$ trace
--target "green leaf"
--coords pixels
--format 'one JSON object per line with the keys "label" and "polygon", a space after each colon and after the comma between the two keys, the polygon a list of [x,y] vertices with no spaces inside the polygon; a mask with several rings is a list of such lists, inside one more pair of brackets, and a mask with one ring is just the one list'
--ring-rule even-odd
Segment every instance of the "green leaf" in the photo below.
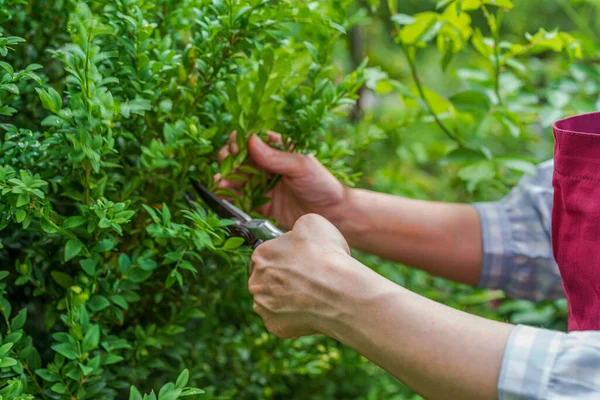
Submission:
{"label": "green leaf", "polygon": [[121,356],[120,356],[113,354],[109,354],[104,361],[105,366],[106,365],[109,365],[117,363],[125,359]]}
{"label": "green leaf", "polygon": [[143,400],[142,394],[139,391],[135,386],[131,386],[129,400]]}
{"label": "green leaf", "polygon": [[185,388],[180,395],[180,397],[184,397],[203,394],[206,392],[198,388]]}
{"label": "green leaf", "polygon": [[113,249],[115,244],[113,240],[108,239],[104,239],[98,242],[97,242],[93,249],[94,252],[101,253],[109,251]]}
{"label": "green leaf", "polygon": [[40,225],[43,231],[49,234],[53,234],[57,232],[57,230],[47,217],[43,217],[40,221]]}
{"label": "green leaf", "polygon": [[87,376],[91,374],[94,370],[95,369],[84,365],[80,363],[78,364],[84,376]]}
{"label": "green leaf", "polygon": [[189,380],[189,371],[188,369],[184,369],[181,373],[177,379],[176,384],[175,383],[176,388],[183,389],[187,384]]}
{"label": "green leaf", "polygon": [[66,289],[73,285],[73,278],[69,275],[63,272],[57,271],[51,271],[51,275],[54,281],[56,282],[62,287]]}
{"label": "green leaf", "polygon": [[126,254],[122,252],[119,256],[118,260],[119,268],[120,273],[124,275],[128,272],[131,266],[131,261],[130,257]]}
{"label": "green leaf", "polygon": [[23,210],[18,210],[15,214],[17,224],[18,223],[20,223],[24,221],[27,215],[25,211]]}
{"label": "green leaf", "polygon": [[221,164],[221,174],[224,179],[225,179],[232,173],[233,167],[233,157],[229,154],[223,161]]}
{"label": "green leaf", "polygon": [[118,295],[114,295],[110,298],[113,303],[124,309],[128,309],[128,305],[126,301],[122,296]]}
{"label": "green leaf", "polygon": [[110,306],[110,302],[106,299],[106,297],[99,295],[95,295],[94,294],[87,304],[90,309],[95,312],[101,311],[102,310]]}
{"label": "green leaf", "polygon": [[466,148],[457,148],[444,157],[444,160],[451,162],[469,162],[485,160],[487,158],[483,152],[472,149]]}
{"label": "green leaf", "polygon": [[305,41],[304,43],[306,47],[314,62],[318,64],[320,63],[320,57],[318,51],[314,45],[312,43],[308,42]]}
{"label": "green leaf", "polygon": [[51,373],[48,369],[38,369],[34,372],[39,376],[45,381],[50,382],[56,382],[60,380],[60,379],[55,373]]}
{"label": "green leaf", "polygon": [[10,326],[11,330],[15,331],[21,329],[24,325],[27,319],[27,308],[22,308],[19,312],[11,322]]}
{"label": "green leaf", "polygon": [[72,343],[60,343],[62,344],[58,344],[51,346],[51,349],[60,354],[66,358],[72,360],[76,360],[78,357],[78,353],[76,345]]}
{"label": "green leaf", "polygon": [[164,202],[163,204],[162,215],[163,223],[166,227],[170,227],[171,223],[171,215],[170,211],[168,207]]}
{"label": "green leaf", "polygon": [[16,206],[16,207],[20,207],[29,204],[30,200],[29,196],[26,194],[25,193],[21,193],[21,195],[20,193],[17,199]]}
{"label": "green leaf", "polygon": [[159,222],[160,224],[160,220],[157,215],[155,211],[147,205],[143,204],[142,206],[148,213],[151,217],[154,222],[158,224]]}
{"label": "green leaf", "polygon": [[66,243],[64,257],[65,262],[69,261],[75,257],[82,251],[83,247],[83,243],[80,241],[76,239],[71,239]]}
{"label": "green leaf", "polygon": [[82,345],[84,351],[88,352],[95,349],[98,345],[100,340],[100,330],[99,325],[92,325],[85,335],[83,340]]}
{"label": "green leaf", "polygon": [[331,23],[329,23],[331,27],[340,32],[343,34],[346,34],[346,30],[345,27],[339,24],[332,21],[329,22]]}
{"label": "green leaf", "polygon": [[4,279],[10,275],[11,274],[7,271],[2,270],[1,272],[0,270],[0,281]]}
{"label": "green leaf", "polygon": [[415,23],[416,19],[412,16],[405,14],[403,14],[399,13],[392,16],[391,19],[392,21],[401,26],[405,25],[409,25]]}
{"label": "green leaf", "polygon": [[14,366],[18,364],[17,360],[14,359],[10,357],[4,357],[0,359],[0,368],[6,368]]}
{"label": "green leaf", "polygon": [[8,343],[6,343],[0,347],[0,356],[4,356],[5,355],[12,349],[13,345],[12,341]]}
{"label": "green leaf", "polygon": [[66,388],[63,383],[57,382],[51,388],[51,390],[57,393],[62,394],[67,394],[67,392]]}
{"label": "green leaf", "polygon": [[39,88],[35,88],[42,102],[42,106],[46,109],[54,113],[58,113],[62,107],[62,99],[58,92],[51,87],[45,89]]}
{"label": "green leaf", "polygon": [[83,270],[90,276],[95,276],[96,272],[96,263],[94,260],[90,259],[86,259],[84,260],[80,260],[80,265]]}
{"label": "green leaf", "polygon": [[74,216],[68,218],[63,222],[62,227],[64,229],[71,229],[82,225],[88,222],[86,218],[81,216]]}
{"label": "green leaf", "polygon": [[471,192],[473,192],[478,184],[484,181],[494,179],[496,176],[496,171],[495,167],[493,163],[489,161],[481,161],[465,167],[460,170],[459,173],[460,178],[467,182],[467,189]]}
{"label": "green leaf", "polygon": [[227,239],[222,248],[225,250],[233,250],[238,248],[243,245],[245,241],[244,238],[238,237],[232,237],[228,239]]}

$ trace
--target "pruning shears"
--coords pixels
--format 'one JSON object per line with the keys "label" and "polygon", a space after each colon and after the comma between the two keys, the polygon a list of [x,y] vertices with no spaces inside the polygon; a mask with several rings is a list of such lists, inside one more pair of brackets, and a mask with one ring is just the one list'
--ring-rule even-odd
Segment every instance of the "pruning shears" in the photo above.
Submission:
{"label": "pruning shears", "polygon": [[[220,218],[231,220],[235,223],[229,229],[231,235],[245,239],[245,244],[256,247],[265,241],[277,238],[284,233],[271,222],[265,219],[257,219],[253,218],[226,200],[221,199],[199,182],[192,178],[191,183],[196,192],[208,207],[217,214]],[[186,192],[186,198],[191,204],[194,200],[194,196],[190,192]]]}

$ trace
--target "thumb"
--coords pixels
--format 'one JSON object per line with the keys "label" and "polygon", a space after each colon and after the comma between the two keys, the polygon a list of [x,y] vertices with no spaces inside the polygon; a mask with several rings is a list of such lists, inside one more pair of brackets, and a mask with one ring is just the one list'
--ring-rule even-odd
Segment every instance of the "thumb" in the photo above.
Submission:
{"label": "thumb", "polygon": [[249,140],[248,147],[250,156],[255,164],[261,169],[270,173],[293,177],[302,174],[305,166],[305,160],[306,156],[278,150],[270,146],[264,142],[256,135],[252,135]]}

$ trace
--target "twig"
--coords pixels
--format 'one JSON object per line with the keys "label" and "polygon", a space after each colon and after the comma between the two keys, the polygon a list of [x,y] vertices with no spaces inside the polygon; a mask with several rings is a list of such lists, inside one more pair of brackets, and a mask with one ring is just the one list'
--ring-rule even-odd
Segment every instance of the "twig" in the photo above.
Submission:
{"label": "twig", "polygon": [[414,58],[410,54],[404,43],[400,42],[400,46],[408,62],[413,80],[417,88],[420,97],[426,106],[430,114],[433,118],[435,122],[438,126],[449,138],[457,143],[460,147],[464,147],[462,140],[458,136],[451,132],[449,128],[441,121],[439,117],[436,113],[426,96],[424,90],[422,86],[420,77],[417,70]]}

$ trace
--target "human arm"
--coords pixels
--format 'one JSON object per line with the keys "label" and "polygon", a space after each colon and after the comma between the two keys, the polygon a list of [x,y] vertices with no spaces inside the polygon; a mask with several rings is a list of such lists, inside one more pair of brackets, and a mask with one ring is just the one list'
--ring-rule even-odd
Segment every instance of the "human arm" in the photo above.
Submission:
{"label": "human arm", "polygon": [[485,320],[442,305],[415,294],[385,279],[351,257],[345,240],[334,226],[318,216],[312,215],[301,218],[292,231],[279,238],[259,246],[252,257],[254,265],[248,287],[254,297],[254,308],[262,317],[268,330],[280,337],[296,337],[322,332],[354,349],[382,367],[427,399],[516,399],[539,400],[552,398],[577,399],[600,398],[600,332],[579,332],[567,334]]}
{"label": "human arm", "polygon": [[254,269],[249,282],[249,288],[255,299],[254,309],[262,316],[267,327],[273,333],[282,337],[295,337],[322,332],[351,347],[382,367],[428,399],[496,399],[496,386],[505,344],[512,329],[510,325],[482,319],[447,307],[412,293],[387,280],[352,258],[344,245],[344,239],[334,227],[323,219],[314,215],[301,218],[292,232],[258,247],[253,256]]}
{"label": "human arm", "polygon": [[[352,247],[393,260],[399,261],[449,279],[474,285],[478,281],[482,265],[481,234],[478,214],[472,205],[420,201],[363,190],[346,188],[312,156],[279,151],[269,146],[256,136],[252,136],[248,144],[250,157],[255,166],[268,173],[282,175],[281,180],[270,195],[272,201],[259,210],[263,215],[275,218],[284,229],[291,229],[297,219],[308,213],[316,213],[328,219],[340,229]],[[221,151],[221,159],[237,150],[234,138],[230,145]],[[275,142],[279,139],[278,135],[270,133],[270,139]],[[221,182],[222,186],[232,187],[233,182]]]}
{"label": "human arm", "polygon": [[[283,228],[290,229],[298,218],[307,213],[315,213],[325,217],[340,229],[352,247],[409,265],[452,280],[483,287],[504,289],[510,296],[536,300],[564,297],[560,275],[552,254],[550,243],[550,212],[552,205],[552,161],[539,165],[535,176],[525,176],[510,195],[500,201],[472,205],[443,203],[415,200],[357,189],[346,188],[313,157],[279,151],[269,146],[256,136],[252,136],[248,144],[251,159],[257,167],[269,173],[282,175],[280,182],[271,194],[273,200],[260,210],[266,216],[274,217]],[[234,137],[230,145],[222,150],[221,158],[236,151]],[[281,140],[277,134],[271,133],[269,137],[271,141]]]}

